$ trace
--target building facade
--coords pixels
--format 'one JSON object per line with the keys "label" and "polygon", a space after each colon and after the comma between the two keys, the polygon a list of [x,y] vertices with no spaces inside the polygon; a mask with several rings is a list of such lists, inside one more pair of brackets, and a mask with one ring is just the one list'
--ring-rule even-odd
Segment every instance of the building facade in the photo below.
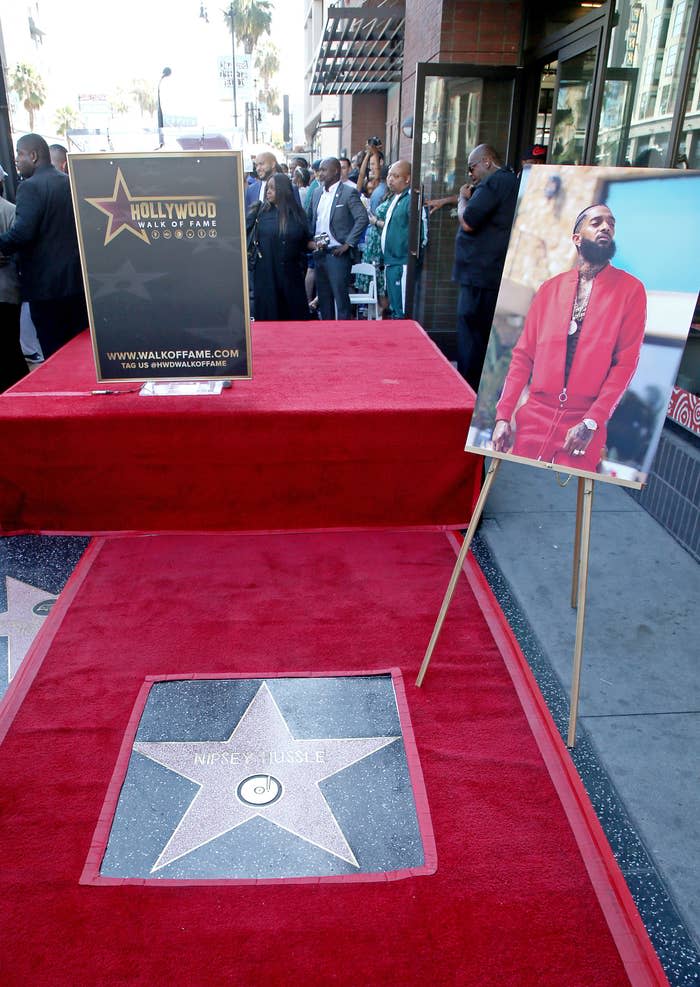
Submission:
{"label": "building facade", "polygon": [[[456,285],[451,282],[455,221],[448,208],[432,214],[428,247],[422,252],[418,232],[418,201],[453,195],[465,180],[468,152],[478,143],[491,142],[517,170],[525,147],[536,140],[548,146],[548,163],[617,165],[700,169],[700,0],[608,0],[604,3],[545,0],[370,0],[329,4],[324,0],[310,0],[307,21],[308,53],[306,134],[309,145],[326,153],[350,155],[363,147],[368,136],[381,135],[389,161],[402,157],[412,160],[415,198],[407,308],[449,357],[455,350]],[[700,310],[696,310],[653,475],[638,498],[696,558],[700,556]]]}

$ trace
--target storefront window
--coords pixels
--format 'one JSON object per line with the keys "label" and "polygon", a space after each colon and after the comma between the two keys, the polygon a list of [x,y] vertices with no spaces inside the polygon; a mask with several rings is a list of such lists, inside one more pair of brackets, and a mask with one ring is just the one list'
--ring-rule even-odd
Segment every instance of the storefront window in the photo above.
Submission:
{"label": "storefront window", "polygon": [[616,25],[613,30],[604,85],[603,102],[595,159],[596,164],[660,167],[664,165],[668,147],[669,134],[680,82],[680,75],[692,6],[687,0],[616,0]]}
{"label": "storefront window", "polygon": [[693,169],[700,169],[700,73],[699,69],[700,57],[700,39],[694,57],[684,117],[683,128],[679,149],[679,163],[683,166]]}
{"label": "storefront window", "polygon": [[[695,423],[693,430],[698,434],[697,422],[700,415],[697,410],[700,393],[700,297],[679,371],[677,384],[682,393],[674,393],[673,401],[677,413],[672,416],[687,427]],[[700,38],[693,60],[680,144],[678,166],[700,170]],[[686,413],[687,409],[696,409],[695,413]]]}

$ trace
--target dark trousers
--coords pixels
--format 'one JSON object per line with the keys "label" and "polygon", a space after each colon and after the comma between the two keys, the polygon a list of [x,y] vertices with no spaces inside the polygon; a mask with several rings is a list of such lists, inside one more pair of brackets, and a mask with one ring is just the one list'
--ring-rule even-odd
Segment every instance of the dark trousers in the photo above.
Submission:
{"label": "dark trousers", "polygon": [[88,316],[83,294],[52,300],[30,301],[30,311],[45,359],[53,354],[72,338],[88,327]]}
{"label": "dark trousers", "polygon": [[352,318],[352,308],[349,296],[349,290],[352,262],[352,249],[339,257],[334,256],[329,250],[315,254],[316,288],[319,304],[320,315],[322,320],[348,320]]}
{"label": "dark trousers", "polygon": [[0,392],[4,391],[18,381],[29,372],[20,345],[20,304],[0,303]]}
{"label": "dark trousers", "polygon": [[479,384],[495,310],[498,290],[472,285],[460,284],[457,314],[457,333],[458,371],[467,381],[474,391],[478,390]]}

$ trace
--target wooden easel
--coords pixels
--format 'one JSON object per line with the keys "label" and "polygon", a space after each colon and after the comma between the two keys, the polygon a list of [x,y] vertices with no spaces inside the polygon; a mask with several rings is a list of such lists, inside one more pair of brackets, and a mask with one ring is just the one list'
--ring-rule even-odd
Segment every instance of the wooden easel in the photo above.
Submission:
{"label": "wooden easel", "polygon": [[[571,606],[577,610],[577,614],[570,700],[570,709],[567,740],[567,747],[573,748],[575,744],[582,660],[590,539],[594,479],[580,476],[578,482],[571,602]],[[480,519],[492,484],[501,461],[493,458],[491,462],[451,576],[431,638],[416,681],[416,686],[421,687],[444,621],[461,571]]]}

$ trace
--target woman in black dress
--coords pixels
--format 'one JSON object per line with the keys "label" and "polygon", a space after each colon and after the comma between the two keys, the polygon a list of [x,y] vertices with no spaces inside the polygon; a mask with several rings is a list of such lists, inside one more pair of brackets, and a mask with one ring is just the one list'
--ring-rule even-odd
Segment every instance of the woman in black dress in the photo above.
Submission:
{"label": "woman in black dress", "polygon": [[306,268],[307,245],[310,238],[307,218],[293,194],[292,183],[286,175],[277,172],[268,179],[266,189],[266,200],[256,216],[258,252],[253,274],[255,319],[267,321],[306,321],[310,316],[304,283]]}

